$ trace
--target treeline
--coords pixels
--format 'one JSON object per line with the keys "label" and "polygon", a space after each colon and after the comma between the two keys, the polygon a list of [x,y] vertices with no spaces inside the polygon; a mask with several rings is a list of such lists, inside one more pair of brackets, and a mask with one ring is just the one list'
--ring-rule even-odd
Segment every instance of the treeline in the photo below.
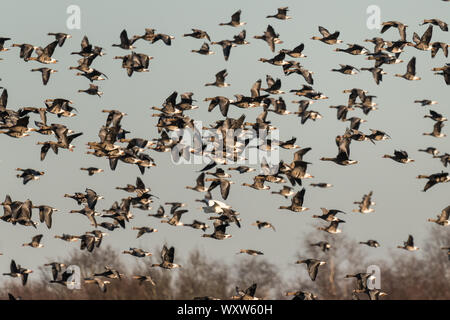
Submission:
{"label": "treeline", "polygon": [[[355,287],[355,279],[346,279],[344,275],[365,272],[368,265],[376,265],[380,267],[381,273],[380,282],[382,291],[389,294],[381,299],[450,299],[450,261],[445,250],[440,248],[450,246],[450,233],[442,227],[432,227],[430,235],[417,252],[404,252],[399,249],[393,249],[388,257],[381,259],[368,258],[368,251],[376,249],[363,246],[343,234],[325,236],[314,233],[308,236],[308,240],[301,244],[291,266],[273,264],[262,256],[237,257],[227,264],[194,249],[185,259],[180,261],[182,268],[175,270],[165,270],[158,268],[150,268],[153,258],[136,258],[137,262],[134,266],[125,265],[119,253],[107,247],[101,248],[91,253],[75,250],[67,257],[57,262],[79,266],[82,272],[81,279],[103,271],[106,265],[126,274],[120,279],[107,279],[112,282],[107,285],[107,293],[102,293],[96,284],[82,284],[80,290],[70,290],[59,284],[50,284],[51,276],[51,267],[42,267],[31,275],[26,286],[22,286],[19,279],[4,280],[1,290],[3,298],[7,299],[9,293],[22,299],[188,299],[206,296],[227,299],[236,294],[236,286],[243,290],[257,282],[256,296],[265,299],[287,299],[285,292],[299,290],[312,292],[320,299],[352,299],[352,291]],[[294,265],[297,259],[314,258],[326,261],[325,265],[320,267],[316,281],[311,281],[304,265]],[[328,240],[333,247],[327,252],[322,252],[320,248],[309,245],[320,240]],[[131,275],[151,275],[156,285],[152,286],[148,281],[141,284]],[[367,299],[364,294],[360,294],[360,299]],[[153,254],[157,255],[158,249]]]}

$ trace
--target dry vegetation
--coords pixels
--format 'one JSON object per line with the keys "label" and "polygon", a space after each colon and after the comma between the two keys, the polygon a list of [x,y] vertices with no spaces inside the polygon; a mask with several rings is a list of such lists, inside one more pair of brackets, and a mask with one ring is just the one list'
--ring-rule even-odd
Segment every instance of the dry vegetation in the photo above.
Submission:
{"label": "dry vegetation", "polygon": [[[61,259],[65,264],[79,265],[85,278],[96,272],[102,272],[104,266],[110,266],[127,275],[120,280],[112,279],[106,293],[102,293],[96,285],[83,284],[81,290],[70,290],[59,284],[49,284],[51,276],[50,268],[43,267],[30,277],[28,285],[22,286],[18,279],[5,280],[1,292],[6,299],[9,292],[24,299],[189,299],[200,296],[210,296],[225,299],[235,294],[235,287],[245,288],[254,283],[258,284],[256,296],[268,299],[285,299],[284,292],[300,290],[313,292],[321,299],[351,299],[351,293],[354,286],[354,279],[344,279],[346,274],[365,272],[367,265],[376,264],[381,267],[381,282],[382,290],[390,294],[382,299],[450,299],[450,262],[445,251],[439,248],[450,245],[450,235],[445,228],[433,227],[426,242],[422,244],[420,252],[406,252],[393,250],[390,256],[383,260],[372,261],[364,254],[372,249],[360,245],[343,235],[325,237],[334,247],[326,253],[308,244],[320,239],[317,234],[311,234],[310,240],[304,243],[296,258],[313,257],[327,261],[326,265],[322,266],[315,282],[310,281],[304,266],[296,266],[295,276],[290,278],[277,266],[260,257],[242,257],[227,264],[215,260],[194,249],[185,260],[180,270],[164,270],[149,267],[151,259],[138,259],[137,263],[131,267],[124,264],[119,254],[107,247],[89,253],[76,250],[67,259]],[[149,275],[154,279],[156,286],[145,283],[141,285],[129,275]]]}

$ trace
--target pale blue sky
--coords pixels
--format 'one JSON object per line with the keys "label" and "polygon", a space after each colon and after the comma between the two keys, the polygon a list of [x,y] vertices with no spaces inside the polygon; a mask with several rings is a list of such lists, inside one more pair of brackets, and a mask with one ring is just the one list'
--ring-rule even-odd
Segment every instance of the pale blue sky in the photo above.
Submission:
{"label": "pale blue sky", "polygon": [[[417,73],[423,80],[411,82],[392,76],[406,71],[406,64],[384,66],[386,75],[380,86],[375,85],[370,73],[347,76],[329,71],[340,63],[353,65],[358,68],[372,66],[364,57],[332,52],[337,47],[310,40],[320,24],[332,31],[339,30],[344,43],[367,44],[362,41],[379,35],[379,31],[366,29],[366,8],[373,4],[380,6],[382,21],[399,20],[410,26],[406,32],[410,41],[413,30],[421,35],[427,28],[418,24],[425,18],[448,19],[449,4],[441,1],[271,1],[178,1],[131,1],[114,3],[110,1],[2,1],[1,36],[12,37],[6,47],[16,42],[44,46],[52,41],[47,32],[67,32],[73,35],[62,48],[57,47],[53,56],[60,61],[53,67],[59,70],[44,88],[39,75],[28,71],[43,65],[20,60],[17,47],[0,54],[0,84],[9,90],[8,108],[15,109],[24,106],[42,107],[45,99],[58,97],[71,99],[80,114],[70,119],[48,115],[49,123],[59,122],[84,135],[75,140],[76,151],[61,150],[57,156],[50,151],[44,162],[40,162],[38,141],[46,141],[48,137],[37,134],[18,140],[1,135],[0,174],[0,198],[9,193],[14,201],[30,199],[36,204],[48,204],[61,210],[53,215],[54,227],[49,231],[42,223],[37,229],[0,223],[0,269],[7,272],[11,257],[23,265],[35,269],[46,261],[63,255],[69,248],[78,247],[79,243],[71,244],[52,238],[59,233],[80,234],[93,229],[85,217],[67,212],[78,207],[73,200],[63,198],[64,194],[92,188],[106,197],[97,204],[97,209],[104,209],[129,194],[113,189],[135,181],[140,174],[137,167],[120,163],[115,171],[110,171],[107,160],[86,155],[85,143],[98,140],[98,130],[106,118],[101,109],[118,109],[129,114],[122,121],[123,127],[131,132],[130,137],[154,138],[158,136],[150,107],[159,105],[175,90],[179,92],[193,91],[200,108],[186,113],[191,117],[209,124],[220,117],[218,109],[209,114],[204,98],[219,95],[248,94],[253,82],[268,75],[281,78],[283,90],[297,89],[306,82],[299,75],[283,76],[281,68],[258,62],[261,57],[274,57],[267,44],[251,37],[262,34],[270,22],[285,43],[276,48],[293,48],[303,42],[308,58],[299,60],[302,65],[314,72],[314,88],[331,98],[311,105],[325,118],[302,125],[297,117],[269,114],[269,120],[280,129],[280,138],[284,140],[294,136],[302,147],[313,147],[304,159],[313,163],[308,171],[317,178],[306,182],[305,206],[312,208],[304,214],[278,210],[278,206],[289,204],[284,198],[240,186],[241,182],[251,182],[254,174],[233,175],[234,184],[227,202],[241,213],[243,228],[230,227],[231,239],[222,241],[201,238],[201,231],[185,228],[174,228],[147,216],[146,212],[134,210],[135,218],[126,230],[117,229],[104,242],[119,250],[135,247],[152,250],[166,242],[176,247],[178,256],[194,248],[199,248],[217,258],[232,259],[240,248],[263,250],[266,258],[290,271],[303,236],[323,224],[310,218],[323,207],[340,209],[349,213],[342,230],[357,241],[377,239],[382,248],[365,250],[376,258],[388,258],[388,249],[396,247],[413,234],[419,247],[429,231],[427,218],[433,217],[448,205],[450,184],[435,186],[425,194],[421,191],[426,181],[414,179],[417,175],[439,172],[444,168],[440,162],[416,150],[433,145],[443,152],[450,152],[449,138],[437,139],[421,135],[432,130],[433,122],[422,117],[429,111],[412,102],[416,99],[432,99],[440,102],[431,108],[448,116],[449,91],[442,78],[434,75],[430,69],[448,62],[441,53],[433,60],[429,53],[407,48],[401,59],[408,61],[413,56],[417,56]],[[393,139],[375,144],[353,142],[351,158],[360,161],[356,166],[341,167],[332,163],[318,161],[321,156],[336,156],[335,136],[343,133],[348,124],[336,120],[336,111],[327,106],[347,103],[347,96],[341,91],[354,87],[362,88],[377,96],[378,110],[365,117],[360,110],[352,113],[369,121],[360,128],[365,133],[371,128],[386,131]],[[146,172],[142,179],[162,201],[182,201],[188,203],[189,212],[181,219],[188,223],[195,219],[206,221],[206,217],[194,200],[204,196],[184,188],[193,184],[201,165],[173,166],[167,153],[149,152],[159,165]],[[136,41],[137,51],[156,57],[150,63],[150,72],[128,76],[114,56],[130,53],[110,45],[119,42],[119,34],[125,27],[129,36],[143,33],[149,26],[175,37],[170,47],[159,42],[152,45],[143,41]],[[88,81],[68,70],[80,57],[68,53],[79,50],[83,35],[88,36],[91,43],[103,47],[108,55],[96,59],[93,66],[106,74],[110,79],[98,83],[104,94],[101,99],[76,92],[88,88]],[[201,47],[203,40],[181,37],[192,28],[207,30],[213,41],[230,39],[244,28],[219,27],[217,23],[229,21],[231,14],[241,8],[249,45],[233,48],[228,62],[224,61],[221,46],[210,46],[215,55],[205,57],[190,52]],[[362,195],[374,190],[375,213],[363,215],[350,213]],[[38,169],[47,172],[40,180],[24,186],[15,176],[17,167]],[[81,30],[66,30],[66,7],[77,3],[81,9]],[[405,149],[416,162],[403,166],[381,156],[386,153],[392,154],[394,149]],[[226,67],[230,88],[203,87],[214,78],[214,74]],[[292,21],[282,21],[264,18],[282,6],[289,6]],[[130,226],[155,226],[160,232],[137,238]],[[235,118],[245,112],[247,121],[253,121],[261,110],[244,110],[231,107],[229,116]],[[37,233],[44,233],[43,249],[21,248]],[[257,219],[273,222],[278,231],[259,230],[249,225]],[[106,170],[90,178],[79,167],[96,166]],[[449,42],[449,35],[434,27],[433,41]],[[330,182],[335,187],[325,190],[308,187],[310,182]],[[289,110],[296,111],[297,105],[291,104],[297,97],[284,94]],[[393,40],[398,38],[397,30],[389,30],[382,37]],[[281,158],[290,161],[293,152],[282,151]],[[272,190],[279,190],[282,185],[270,184]],[[125,255],[124,260],[131,263],[136,259]],[[35,210],[34,221],[39,218]],[[449,134],[448,126],[443,131]]]}

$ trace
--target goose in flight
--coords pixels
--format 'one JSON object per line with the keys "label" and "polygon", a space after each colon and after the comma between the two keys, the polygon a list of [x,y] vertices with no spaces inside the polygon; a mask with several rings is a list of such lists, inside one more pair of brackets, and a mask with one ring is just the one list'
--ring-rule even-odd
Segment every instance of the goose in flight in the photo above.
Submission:
{"label": "goose in flight", "polygon": [[36,69],[31,69],[32,72],[41,72],[43,84],[46,85],[47,85],[48,82],[52,73],[56,73],[58,71],[53,69],[47,68],[34,68]]}
{"label": "goose in flight", "polygon": [[305,260],[300,260],[296,261],[296,264],[306,264],[307,269],[311,280],[314,281],[315,281],[316,278],[318,273],[319,267],[327,263],[324,261],[319,260],[315,259],[303,259]]}
{"label": "goose in flight", "polygon": [[369,53],[369,51],[364,47],[360,45],[356,44],[347,44],[348,48],[344,49],[337,48],[333,50],[336,52],[344,52],[353,55],[363,55]]}
{"label": "goose in flight", "polygon": [[379,84],[383,79],[383,75],[384,75],[388,74],[381,68],[377,67],[373,67],[371,68],[361,68],[362,71],[368,71],[372,73],[374,79],[376,84],[379,85]]}
{"label": "goose in flight", "polygon": [[129,250],[125,250],[121,253],[125,254],[129,254],[133,256],[141,258],[144,257],[150,256],[153,254],[151,253],[138,248],[130,248]]}
{"label": "goose in flight", "polygon": [[335,234],[342,233],[342,230],[338,228],[340,222],[341,223],[345,223],[345,221],[343,220],[338,219],[337,221],[331,221],[330,225],[326,227],[319,227],[316,229],[327,232],[331,234]]}
{"label": "goose in flight", "polygon": [[323,214],[319,216],[318,215],[314,215],[311,217],[321,219],[325,221],[331,222],[332,221],[338,221],[341,219],[336,218],[336,214],[340,213],[344,213],[345,214],[343,211],[335,209],[331,209],[321,208]]}
{"label": "goose in flight", "polygon": [[436,122],[433,127],[433,131],[430,133],[423,133],[423,135],[432,136],[438,138],[442,138],[447,136],[447,135],[441,132],[443,127],[444,127],[444,121],[436,121]]}
{"label": "goose in flight", "polygon": [[194,187],[188,186],[184,187],[187,189],[193,190],[199,192],[204,192],[208,191],[208,188],[206,188],[205,183],[205,173],[203,172],[197,177],[196,181],[196,185]]}
{"label": "goose in flight", "polygon": [[161,256],[162,262],[159,264],[152,264],[151,267],[162,267],[160,268],[168,269],[181,268],[181,265],[173,263],[174,259],[175,248],[173,247],[172,246],[169,250],[165,244],[161,252]]}
{"label": "goose in flight", "polygon": [[189,224],[184,224],[182,225],[187,226],[195,229],[199,229],[205,232],[208,227],[209,229],[209,226],[202,222],[197,220],[193,220],[193,222]]}
{"label": "goose in flight", "polygon": [[233,237],[229,234],[226,234],[226,228],[230,225],[226,222],[223,222],[217,219],[216,218],[213,225],[214,227],[214,232],[211,234],[203,234],[202,237],[208,238],[212,238],[218,240],[222,240],[227,239]]}
{"label": "goose in flight", "polygon": [[99,87],[97,85],[89,84],[89,88],[87,89],[81,89],[77,91],[81,93],[86,93],[90,95],[96,95],[100,98],[103,94],[103,92],[99,91]]}
{"label": "goose in flight", "polygon": [[26,60],[36,61],[45,64],[53,64],[58,62],[59,61],[53,58],[52,57],[52,56],[57,45],[58,45],[58,41],[54,41],[48,45],[43,49],[39,46],[35,51],[37,55],[37,57],[30,57]]}
{"label": "goose in flight", "polygon": [[288,10],[289,12],[288,7],[281,7],[277,9],[277,13],[273,15],[267,15],[266,18],[273,18],[281,20],[288,20],[293,18],[287,15]]}
{"label": "goose in flight", "polygon": [[142,235],[146,233],[150,233],[157,232],[158,230],[153,228],[145,227],[132,227],[132,230],[138,230],[137,238],[141,237]]}
{"label": "goose in flight", "polygon": [[212,45],[220,45],[222,48],[225,61],[228,61],[230,54],[232,46],[233,47],[237,46],[237,44],[230,40],[220,40],[222,41],[215,42],[211,42]]}
{"label": "goose in flight", "polygon": [[372,207],[371,209],[370,206],[374,206],[375,204],[376,203],[371,200],[373,193],[373,191],[370,191],[369,193],[363,196],[362,201],[358,202],[354,202],[354,204],[358,204],[359,206],[359,208],[358,209],[354,209],[353,212],[366,213],[371,213],[375,211]]}
{"label": "goose in flight", "polygon": [[6,275],[15,278],[21,278],[22,282],[22,285],[25,286],[27,282],[29,274],[33,272],[34,271],[20,266],[21,265],[16,265],[15,261],[11,259],[10,268],[10,272],[8,273],[3,273],[3,275]]}
{"label": "goose in flight", "polygon": [[302,190],[296,193],[293,197],[291,201],[291,205],[289,206],[280,206],[279,209],[286,209],[295,212],[302,212],[310,209],[306,207],[303,207],[304,197],[306,191],[304,187]]}
{"label": "goose in flight", "polygon": [[32,169],[27,169],[17,168],[16,171],[20,171],[23,173],[19,174],[16,174],[17,178],[22,178],[23,180],[23,184],[25,185],[29,182],[33,180],[39,180],[41,176],[45,174],[45,172]]}
{"label": "goose in flight", "polygon": [[404,79],[412,81],[417,80],[421,80],[421,77],[416,76],[416,59],[414,56],[409,62],[407,66],[407,72],[404,74],[403,75],[399,74],[395,74],[396,77],[404,78]]}
{"label": "goose in flight", "polygon": [[241,10],[237,10],[231,17],[231,21],[227,23],[220,23],[219,26],[227,26],[237,27],[242,26],[246,24],[246,22],[241,22],[240,19],[241,14]]}
{"label": "goose in flight", "polygon": [[379,245],[378,241],[374,240],[368,240],[364,242],[359,242],[359,244],[364,244],[370,247],[374,247],[375,248],[380,247],[380,243]]}
{"label": "goose in flight", "polygon": [[84,283],[89,284],[96,284],[102,293],[106,293],[107,289],[107,284],[108,284],[112,283],[108,280],[103,280],[98,277],[94,277],[92,278],[86,278],[84,279]]}
{"label": "goose in flight", "polygon": [[277,44],[281,44],[284,42],[283,41],[279,39],[279,34],[275,32],[274,28],[270,25],[268,25],[266,30],[263,34],[262,36],[254,36],[253,38],[262,40],[266,42],[269,46],[272,52],[275,52],[275,45]]}
{"label": "goose in flight", "polygon": [[240,249],[240,251],[236,254],[247,254],[252,256],[263,255],[264,253],[260,251],[251,249]]}
{"label": "goose in flight", "polygon": [[192,37],[198,39],[207,39],[210,43],[211,41],[210,37],[207,32],[199,29],[191,29],[192,31],[192,33],[188,34],[184,34],[183,37]]}
{"label": "goose in flight", "polygon": [[216,53],[212,51],[211,51],[209,47],[208,43],[204,42],[199,50],[191,50],[191,52],[196,53],[203,55],[211,55]]}
{"label": "goose in flight", "polygon": [[318,40],[329,45],[333,45],[338,43],[342,43],[343,41],[339,39],[338,38],[341,32],[337,31],[332,34],[325,28],[321,26],[318,27],[320,33],[322,34],[322,37],[314,36],[310,39],[314,40]]}
{"label": "goose in flight", "polygon": [[435,121],[441,121],[441,122],[449,120],[446,117],[442,116],[442,114],[435,112],[437,111],[429,110],[429,115],[425,115],[424,118],[429,118]]}
{"label": "goose in flight", "polygon": [[212,182],[207,191],[208,192],[210,192],[218,186],[220,186],[220,190],[222,198],[225,200],[227,199],[230,191],[231,185],[232,184],[234,184],[234,182],[221,178],[206,178],[205,181],[209,181]]}
{"label": "goose in flight", "polygon": [[426,106],[438,104],[438,101],[428,100],[429,99],[424,99],[422,100],[415,100],[414,103],[418,103],[422,105],[420,106]]}
{"label": "goose in flight", "polygon": [[310,185],[314,187],[323,188],[328,188],[333,187],[333,185],[329,183],[325,183],[321,182],[323,183],[311,183]]}
{"label": "goose in flight", "polygon": [[437,26],[439,26],[441,30],[447,32],[448,30],[448,24],[445,22],[439,19],[435,19],[435,18],[433,19],[424,19],[421,25],[430,24]]}
{"label": "goose in flight", "polygon": [[394,150],[394,156],[386,154],[382,157],[384,158],[388,158],[400,163],[404,164],[412,162],[416,161],[415,160],[408,157],[408,153],[405,151],[400,151]]}
{"label": "goose in flight", "polygon": [[[339,72],[343,74],[350,75],[354,75],[358,73],[360,70],[350,65],[348,65],[340,64],[341,69],[331,69],[331,71],[335,72]],[[356,72],[357,70],[358,72]]]}
{"label": "goose in flight", "polygon": [[25,62],[29,61],[32,54],[38,47],[34,46],[30,44],[22,43],[24,44],[12,44],[12,47],[19,47],[20,49],[20,55],[19,53],[20,58],[24,60]]}
{"label": "goose in flight", "polygon": [[391,27],[396,28],[397,28],[400,35],[401,41],[406,41],[406,29],[408,26],[400,22],[396,21],[386,21],[388,22],[383,22],[382,25],[381,33],[383,33],[390,29]]}
{"label": "goose in flight", "polygon": [[120,34],[120,44],[114,44],[111,46],[115,47],[119,47],[126,50],[131,50],[137,48],[133,46],[134,42],[142,38],[139,36],[134,36],[133,38],[129,39],[127,33],[127,32],[124,28]]}
{"label": "goose in flight", "polygon": [[257,190],[268,190],[271,188],[268,186],[264,185],[265,180],[266,182],[265,176],[259,175],[254,177],[254,181],[253,184],[243,183],[242,186],[245,186],[250,187]]}
{"label": "goose in flight", "polygon": [[40,242],[43,236],[44,235],[40,234],[33,237],[31,242],[22,244],[22,246],[29,246],[33,248],[42,248],[43,246]]}
{"label": "goose in flight", "polygon": [[319,242],[310,244],[311,246],[315,246],[320,248],[323,252],[326,252],[330,250],[331,248],[331,244],[329,242],[325,241],[321,241]]}
{"label": "goose in flight", "polygon": [[413,39],[414,43],[409,43],[406,45],[411,46],[412,46],[419,50],[427,51],[432,50],[433,47],[431,43],[432,34],[433,30],[433,26],[430,25],[428,28],[420,38],[417,33],[414,32],[413,37]]}
{"label": "goose in flight", "polygon": [[335,158],[331,158],[325,157],[320,158],[321,161],[331,161],[339,165],[345,166],[350,165],[357,164],[358,162],[357,160],[353,160],[349,159],[350,151],[350,146],[351,140],[348,138],[342,136],[338,136],[336,139],[337,144],[339,149],[338,154]]}
{"label": "goose in flight", "polygon": [[295,194],[292,187],[287,186],[283,186],[283,188],[279,191],[272,191],[271,194],[278,194],[282,196],[286,199],[291,196]]}
{"label": "goose in flight", "polygon": [[104,172],[104,170],[99,168],[94,167],[90,167],[84,168],[85,167],[81,168],[80,169],[80,170],[85,171],[87,171],[89,176],[93,176],[94,174]]}
{"label": "goose in flight", "polygon": [[245,290],[242,290],[237,287],[235,288],[237,295],[231,297],[231,300],[260,300],[260,298],[255,297],[255,296],[257,285],[256,283],[255,283]]}
{"label": "goose in flight", "polygon": [[274,232],[275,231],[276,231],[274,226],[270,223],[269,222],[256,220],[256,222],[251,224],[254,226],[256,226],[259,228],[257,229],[268,228],[272,228]]}
{"label": "goose in flight", "polygon": [[450,205],[442,210],[441,214],[437,216],[437,219],[433,219],[429,218],[428,220],[429,222],[433,222],[439,225],[444,226],[450,225],[450,219],[449,221],[450,215]]}
{"label": "goose in flight", "polygon": [[71,38],[73,37],[69,34],[63,33],[48,33],[49,36],[54,36],[55,38],[58,42],[59,47],[62,47],[66,40],[67,39]]}
{"label": "goose in flight", "polygon": [[294,58],[306,58],[307,56],[303,54],[304,47],[305,47],[303,43],[302,43],[299,45],[292,50],[284,49],[280,50],[280,52],[282,52]]}
{"label": "goose in flight", "polygon": [[205,86],[212,86],[223,87],[227,87],[231,85],[227,83],[225,83],[225,79],[228,74],[226,69],[225,69],[221,71],[220,71],[215,75],[216,81],[212,83],[206,83]]}
{"label": "goose in flight", "polygon": [[45,266],[51,266],[52,268],[52,274],[53,280],[57,280],[58,276],[58,274],[62,272],[62,268],[65,268],[66,266],[66,264],[57,262],[53,262],[49,263],[43,265]]}
{"label": "goose in flight", "polygon": [[409,235],[407,240],[408,241],[404,242],[403,246],[397,246],[397,248],[400,248],[409,251],[415,251],[419,249],[419,248],[414,245],[414,240],[412,235]]}

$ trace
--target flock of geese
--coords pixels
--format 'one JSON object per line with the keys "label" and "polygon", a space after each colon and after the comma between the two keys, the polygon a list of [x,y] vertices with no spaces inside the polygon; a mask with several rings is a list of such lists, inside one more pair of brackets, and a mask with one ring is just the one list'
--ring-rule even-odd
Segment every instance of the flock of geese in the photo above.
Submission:
{"label": "flock of geese", "polygon": [[[197,108],[192,92],[180,94],[175,91],[158,107],[154,107],[159,137],[152,139],[129,137],[131,132],[122,127],[121,121],[127,114],[118,110],[101,110],[107,114],[106,123],[99,128],[98,141],[89,141],[87,154],[108,160],[110,170],[115,170],[119,162],[137,166],[141,174],[155,166],[155,160],[146,152],[170,152],[182,150],[211,159],[211,163],[202,169],[193,186],[185,186],[189,190],[205,194],[204,199],[198,199],[212,224],[212,233],[205,232],[211,227],[208,223],[197,220],[187,223],[183,216],[188,212],[184,203],[166,202],[148,216],[174,227],[189,227],[203,231],[202,237],[224,240],[233,236],[226,232],[233,226],[240,228],[244,223],[238,212],[225,202],[231,190],[231,171],[247,175],[258,170],[244,165],[224,168],[230,162],[245,159],[244,152],[248,142],[234,142],[230,151],[208,151],[206,142],[194,134],[194,147],[183,145],[182,137],[173,138],[173,134],[185,129],[195,130],[194,119],[184,113]],[[268,184],[282,184],[280,190],[270,192],[287,200],[279,209],[300,213],[310,209],[304,205],[306,191],[303,180],[315,178],[306,171],[310,162],[304,159],[312,148],[295,145],[296,138],[284,141],[265,140],[269,132],[275,128],[272,121],[266,120],[269,114],[285,115],[294,114],[301,118],[301,124],[323,118],[319,112],[310,109],[310,105],[318,100],[329,99],[326,95],[313,89],[314,74],[295,59],[306,59],[305,44],[301,43],[292,49],[275,49],[284,42],[271,24],[263,33],[252,38],[265,41],[271,52],[276,52],[275,57],[258,60],[281,68],[285,76],[299,74],[307,84],[288,92],[302,99],[292,103],[298,104],[298,112],[287,111],[280,78],[266,77],[267,88],[262,88],[261,78],[250,89],[250,95],[236,94],[233,99],[222,96],[204,98],[211,113],[217,105],[224,119],[215,121],[208,129],[226,135],[227,130],[260,131],[258,149],[271,150],[276,147],[294,151],[292,161],[281,160],[274,170],[265,161],[251,183],[241,185],[261,191],[272,189]],[[44,161],[50,148],[55,154],[63,150],[74,151],[77,136],[83,135],[57,123],[49,123],[47,117],[51,114],[60,117],[74,117],[78,115],[71,100],[62,98],[44,100],[44,107],[26,107],[16,110],[8,108],[8,92],[3,88],[0,100],[0,133],[13,138],[23,138],[33,133],[48,137],[47,141],[40,142],[40,160]],[[113,203],[109,209],[97,210],[97,202],[104,198],[91,189],[63,196],[75,201],[82,208],[69,211],[84,216],[95,229],[80,235],[61,234],[54,237],[69,242],[80,242],[80,249],[91,252],[100,246],[108,232],[130,225],[134,216],[132,209],[149,210],[156,197],[138,176],[136,183],[116,188],[132,195]],[[375,66],[358,69],[350,65],[343,65],[330,71],[350,76],[362,71],[369,71],[378,85],[386,74],[382,67],[405,62],[400,58],[405,50],[430,51],[433,59],[441,50],[443,55],[448,56],[448,43],[432,41],[433,31],[448,32],[448,25],[439,19],[426,19],[420,24],[429,26],[421,37],[414,32],[412,42],[408,41],[406,24],[396,21],[383,22],[381,32],[395,36],[391,29],[398,29],[399,39],[388,40],[378,37],[365,41],[374,44],[373,51],[359,44],[348,44],[346,49],[336,47],[335,52],[366,56]],[[373,96],[363,89],[354,88],[343,91],[349,96],[347,105],[329,106],[337,110],[337,120],[349,123],[344,133],[336,137],[337,155],[320,158],[342,166],[356,165],[358,161],[350,158],[350,143],[369,141],[374,144],[390,138],[389,134],[379,129],[370,129],[370,133],[360,132],[360,127],[366,120],[348,114],[358,108],[366,115],[378,109]],[[151,56],[133,51],[137,42],[142,40],[152,44],[160,40],[169,47],[175,38],[170,35],[157,33],[155,29],[147,28],[144,35],[129,37],[125,29],[120,34],[120,43],[111,45],[131,53],[113,58],[122,61],[121,66],[131,78],[135,72],[148,72]],[[49,230],[52,226],[52,214],[58,210],[49,205],[35,205],[30,199],[13,201],[8,194],[1,204],[4,210],[3,221],[14,225],[19,224],[37,229],[37,223],[32,218],[33,209],[38,209],[40,222],[45,224]],[[92,83],[108,79],[104,73],[92,67],[93,62],[105,54],[103,47],[92,45],[84,35],[80,50],[71,54],[81,56],[77,65],[69,68],[90,81],[89,88],[78,91],[95,96],[102,97],[99,86]],[[56,65],[59,61],[52,56],[72,36],[64,33],[48,33],[56,39],[44,48],[26,43],[11,43],[12,48],[20,48],[19,59],[47,65]],[[233,47],[249,45],[243,29],[230,40],[212,41],[207,31],[192,28],[192,32],[182,35],[204,41],[194,53],[207,56],[216,53],[210,50],[210,45],[221,46],[225,62],[229,59]],[[323,214],[311,216],[326,223],[317,229],[332,234],[342,233],[339,226],[346,222],[338,216],[346,213],[337,209],[321,208]],[[380,290],[367,288],[367,280],[373,275],[363,272],[346,275],[357,280],[352,295],[353,299],[359,299],[359,294],[365,294],[372,300],[388,294]],[[110,282],[126,276],[109,266],[83,280],[87,284],[95,284],[105,293]],[[44,265],[51,268],[53,284],[69,285],[72,273],[62,263],[52,262]],[[161,252],[161,261],[150,266],[167,269],[182,268],[175,262],[175,248],[164,245]],[[236,119],[228,117],[229,107],[246,108],[261,108],[262,112],[254,122],[247,122],[245,114]],[[319,25],[320,36],[310,38],[331,46],[343,43],[339,30],[332,32]],[[432,133],[423,133],[436,138],[447,137],[442,131],[447,118],[431,109],[426,117],[435,122]],[[374,212],[373,192],[369,192],[356,202],[353,212],[363,214]],[[443,171],[428,175],[421,174],[416,178],[428,180],[423,191],[450,180],[449,174]],[[321,267],[327,262],[306,256],[296,264],[305,264],[311,280],[315,280]],[[19,278],[25,286],[32,271],[11,260],[10,271],[2,275]],[[26,184],[37,180],[46,173],[30,168],[17,168],[21,173],[16,175]],[[421,63],[414,57],[407,62],[406,73],[394,75],[409,81],[417,81],[422,78],[416,74],[416,63]],[[434,146],[420,150],[441,161],[445,168],[450,162],[450,153],[441,154]],[[394,150],[393,154],[382,156],[405,165],[413,161],[405,150]],[[255,300],[257,284],[245,290],[237,289],[232,299]],[[239,9],[231,16],[231,20],[218,25],[238,28],[245,25]],[[204,86],[226,87],[227,69],[216,72],[214,81]],[[43,85],[47,85],[56,70],[46,67],[30,69],[41,73]],[[449,225],[450,205],[436,218],[428,221],[444,226]],[[445,83],[450,85],[450,63],[432,70],[437,75],[443,76]],[[301,300],[319,299],[315,294],[299,290],[285,294]],[[130,248],[122,252],[140,259],[153,254],[140,248]],[[158,231],[150,226],[131,226],[139,238]],[[288,7],[281,7],[267,19],[289,20]],[[43,234],[38,234],[23,246],[42,248]],[[157,286],[150,274],[131,276],[141,283]],[[276,229],[272,222],[257,220],[250,224],[260,229]],[[413,236],[409,235],[408,240],[397,248],[416,252]],[[325,252],[333,248],[333,244],[325,241],[310,244]],[[90,176],[104,172],[100,167],[80,168]],[[261,250],[241,249],[237,254],[262,255]],[[377,240],[371,239],[358,243],[375,248],[381,246]],[[0,37],[0,51],[11,50],[5,46],[12,39]],[[331,188],[331,184],[324,182],[310,183],[310,187]],[[422,100],[413,102],[426,106],[436,105],[437,101]],[[35,127],[30,126],[30,117],[33,113],[39,116],[39,121],[34,121]],[[222,200],[214,199],[212,193],[216,187]],[[207,296],[196,299],[215,299]],[[450,255],[450,248],[446,247],[446,254]]]}

